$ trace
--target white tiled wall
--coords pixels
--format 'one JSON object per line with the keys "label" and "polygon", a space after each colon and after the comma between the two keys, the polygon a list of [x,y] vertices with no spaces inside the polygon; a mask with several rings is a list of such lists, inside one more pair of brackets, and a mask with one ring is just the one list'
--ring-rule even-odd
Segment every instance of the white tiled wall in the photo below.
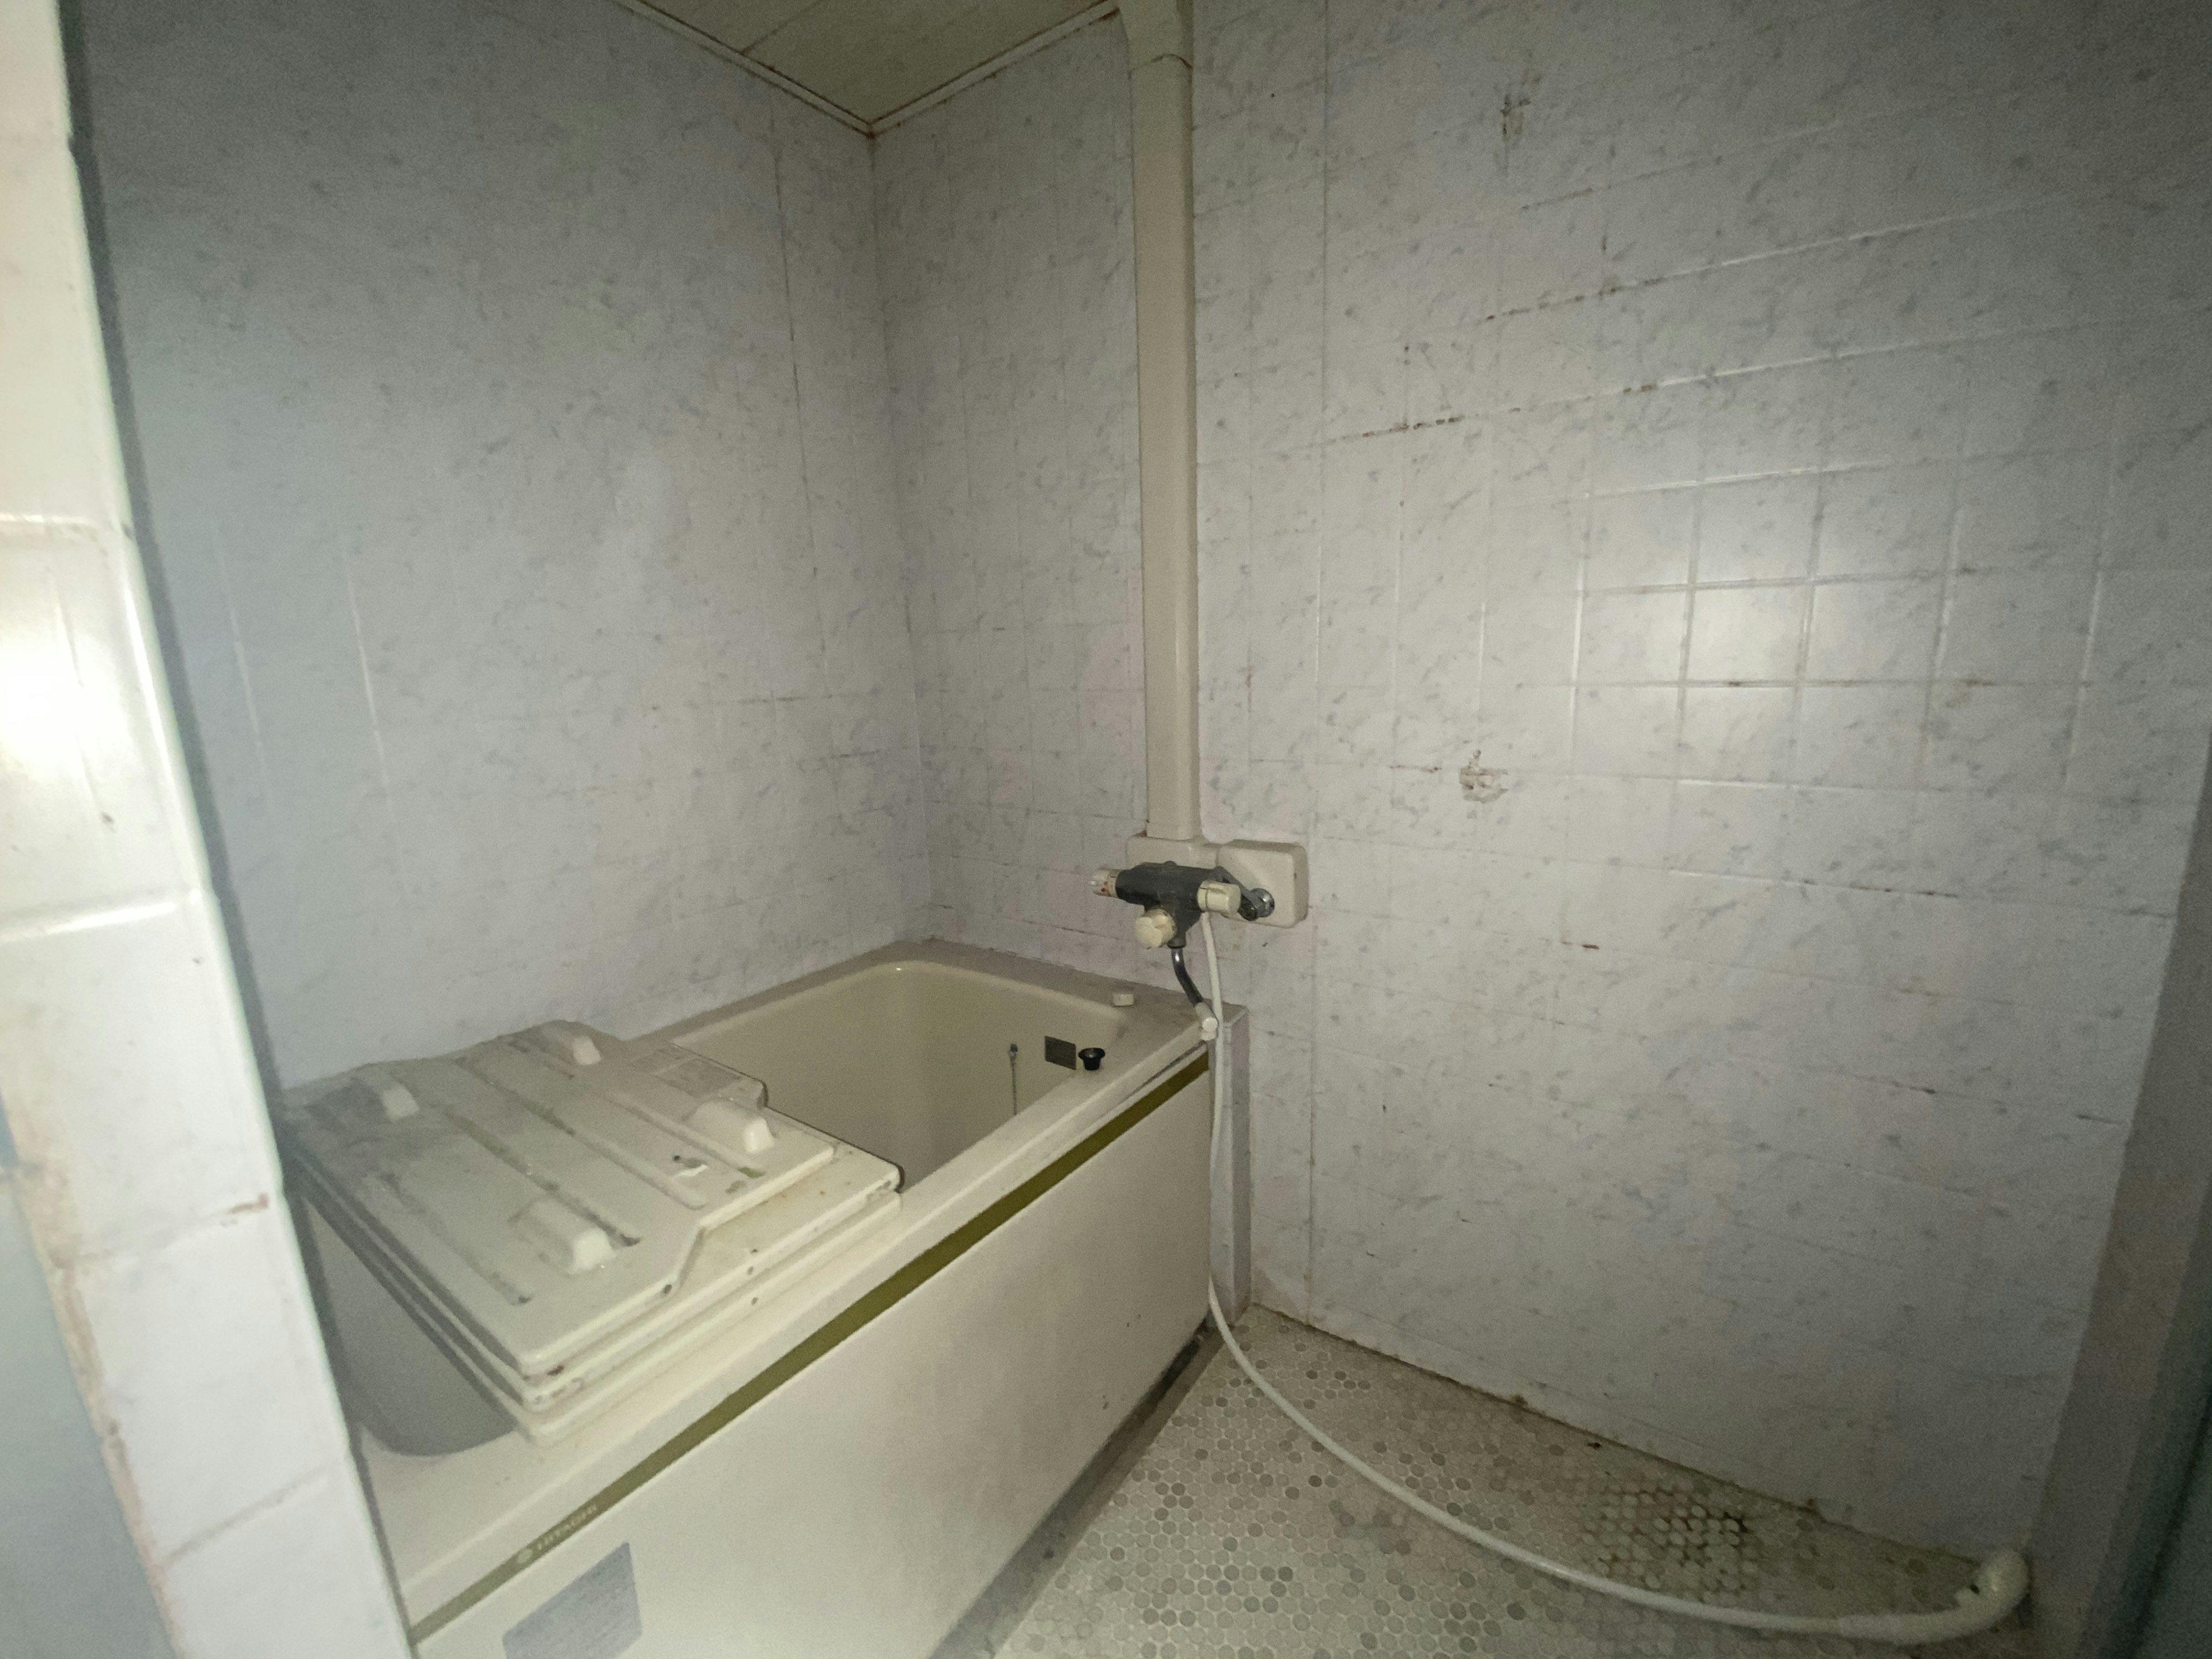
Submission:
{"label": "white tiled wall", "polygon": [[156,558],[170,600],[267,1030],[288,1083],[376,1057],[435,1051],[556,1014],[641,1030],[894,938],[927,896],[911,664],[894,510],[867,149],[862,138],[605,0],[514,7],[422,0],[269,7],[239,0],[163,11],[96,0],[84,7],[93,126]]}
{"label": "white tiled wall", "polygon": [[[1231,994],[1254,1004],[1261,1297],[1348,1336],[1896,1535],[1978,1547],[2025,1534],[2066,1382],[2142,1060],[2212,711],[2212,349],[2204,13],[2191,5],[1607,4],[1200,0],[1198,71],[1205,763],[1211,833],[1298,836],[1313,847],[1312,925],[1237,941]],[[878,208],[921,676],[936,898],[946,932],[1126,970],[1125,915],[1079,884],[1137,818],[1127,274],[1103,289],[1082,249],[1120,243],[1122,168],[1085,170],[1118,140],[1123,57],[1109,25],[981,86],[879,144]]]}
{"label": "white tiled wall", "polygon": [[[20,1197],[106,1469],[179,1659],[397,1656],[405,1650],[294,1249],[234,981],[179,757],[118,461],[69,131],[58,21],[48,0],[0,0],[0,793],[7,802],[7,853],[0,866],[0,1089]],[[136,1591],[78,1579],[68,1593],[106,1595],[127,1610]],[[80,1638],[125,1620],[82,1618]]]}

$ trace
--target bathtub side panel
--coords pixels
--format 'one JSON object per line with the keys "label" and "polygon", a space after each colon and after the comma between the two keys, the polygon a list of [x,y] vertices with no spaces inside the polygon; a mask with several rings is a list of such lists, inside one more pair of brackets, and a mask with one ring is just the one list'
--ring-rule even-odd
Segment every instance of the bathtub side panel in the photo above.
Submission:
{"label": "bathtub side panel", "polygon": [[[693,1659],[697,1654],[926,1659],[1188,1340],[1203,1314],[1208,1244],[1206,1146],[1209,1082],[1201,1077],[1097,1158],[609,1514],[597,1519],[419,1649],[422,1659],[506,1659],[502,1635],[628,1546],[640,1634],[624,1659]],[[583,1617],[595,1606],[589,1595],[571,1599]]]}

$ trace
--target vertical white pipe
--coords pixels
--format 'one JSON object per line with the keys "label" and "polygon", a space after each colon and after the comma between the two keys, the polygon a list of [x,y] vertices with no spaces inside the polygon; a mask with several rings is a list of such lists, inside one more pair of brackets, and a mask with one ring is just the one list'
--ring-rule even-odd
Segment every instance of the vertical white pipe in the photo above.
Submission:
{"label": "vertical white pipe", "polygon": [[1194,230],[1193,216],[1191,0],[1124,0],[1120,10],[1130,45],[1133,88],[1133,228],[1138,347],[1147,835],[1161,841],[1191,842],[1201,839],[1199,806]]}

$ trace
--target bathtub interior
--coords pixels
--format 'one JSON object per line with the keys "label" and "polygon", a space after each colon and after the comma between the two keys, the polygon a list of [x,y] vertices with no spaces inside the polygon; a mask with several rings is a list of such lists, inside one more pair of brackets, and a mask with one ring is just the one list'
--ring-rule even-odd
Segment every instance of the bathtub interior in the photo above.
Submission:
{"label": "bathtub interior", "polygon": [[1132,1020],[1104,1000],[1003,979],[961,965],[925,959],[883,962],[788,994],[778,994],[672,1031],[672,1040],[764,1081],[773,1109],[898,1165],[908,1188],[1064,1083],[1087,1090],[1101,1079],[1047,1060],[1048,1042],[1103,1049],[1110,1070]]}
{"label": "bathtub interior", "polygon": [[325,1340],[343,1405],[355,1423],[392,1451],[416,1457],[452,1455],[489,1442],[514,1430],[510,1419],[430,1337],[313,1205],[303,1200],[295,1205],[296,1228],[324,1325]]}

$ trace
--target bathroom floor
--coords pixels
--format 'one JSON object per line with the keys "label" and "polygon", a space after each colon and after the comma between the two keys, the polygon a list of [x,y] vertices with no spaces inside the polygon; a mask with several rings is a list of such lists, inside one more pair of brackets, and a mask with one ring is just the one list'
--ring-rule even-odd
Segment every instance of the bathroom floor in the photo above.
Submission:
{"label": "bathroom floor", "polygon": [[[1565,1587],[1474,1548],[1405,1510],[1332,1462],[1261,1398],[1215,1342],[1146,1422],[1105,1457],[940,1651],[939,1659],[1036,1655],[1146,1659],[1340,1659],[1370,1654],[1473,1654],[1547,1659],[1692,1659],[1741,1654],[1778,1659],[1898,1652],[1832,1638],[1774,1638],[1665,1618]],[[1970,1570],[1965,1561],[1880,1540],[1536,1415],[1257,1309],[1239,1327],[1249,1352],[1306,1412],[1406,1483],[1529,1547],[1652,1588],[1791,1610],[1834,1612],[1944,1606]],[[1952,1659],[2027,1659],[2031,1638],[2017,1624],[1936,1650]]]}

